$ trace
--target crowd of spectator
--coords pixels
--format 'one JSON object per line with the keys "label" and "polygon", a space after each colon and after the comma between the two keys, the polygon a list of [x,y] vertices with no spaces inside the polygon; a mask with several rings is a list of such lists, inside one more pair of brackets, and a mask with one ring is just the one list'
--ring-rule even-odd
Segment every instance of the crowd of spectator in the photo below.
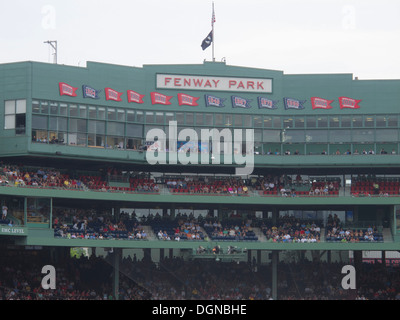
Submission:
{"label": "crowd of spectator", "polygon": [[235,220],[220,221],[214,220],[215,221],[208,220],[210,221],[204,221],[203,225],[204,229],[207,233],[211,240],[222,241],[257,241],[258,238],[253,230],[252,224],[248,221],[243,220],[239,221]]}
{"label": "crowd of spectator", "polygon": [[115,218],[106,211],[98,213],[96,210],[90,209],[89,210],[65,208],[58,208],[53,208],[54,216],[53,225],[55,237],[71,239],[84,239],[97,240],[110,239],[133,240],[147,240],[148,236],[143,226],[135,219],[123,213],[121,215],[119,219]]}
{"label": "crowd of spectator", "polygon": [[[140,260],[135,257],[123,257],[120,264],[119,300],[128,300],[268,300],[272,300],[272,268],[271,264],[261,265],[245,262],[228,262],[185,260],[179,257],[165,258],[155,264],[148,256]],[[112,257],[98,257],[94,256],[74,258],[61,255],[56,261],[49,258],[57,273],[55,289],[44,290],[41,285],[42,275],[41,268],[50,261],[46,250],[21,254],[12,250],[3,249],[1,253],[4,258],[0,262],[0,300],[115,300],[112,287]],[[343,275],[340,271],[345,263],[303,260],[291,263],[282,261],[277,264],[277,300],[400,300],[400,274],[398,266],[389,266],[379,263],[362,263],[357,270],[357,286],[355,290],[345,290],[342,286]]]}
{"label": "crowd of spectator", "polygon": [[153,230],[157,233],[157,237],[159,240],[168,241],[172,240],[176,241],[187,240],[194,240],[201,241],[205,239],[205,236],[197,219],[192,218],[188,219],[179,218],[171,221],[154,223],[152,225]]}
{"label": "crowd of spectator", "polygon": [[26,186],[34,187],[55,188],[59,188],[79,190],[84,190],[85,186],[80,180],[69,176],[68,174],[63,174],[59,171],[53,169],[43,168],[31,168],[15,165],[8,165],[1,162],[1,172],[0,183],[3,185]]}
{"label": "crowd of spectator", "polygon": [[204,177],[199,177],[187,176],[182,178],[176,178],[172,177],[168,178],[164,178],[164,182],[167,188],[174,193],[204,194],[212,194],[235,195],[248,195],[250,190],[246,182],[239,178],[231,177],[222,178]]}
{"label": "crowd of spectator", "polygon": [[[109,192],[150,193],[160,194],[164,188],[174,194],[225,195],[231,195],[250,196],[254,194],[289,197],[304,196],[338,196],[342,186],[340,179],[329,177],[315,179],[307,175],[277,175],[269,174],[256,176],[245,179],[234,176],[195,176],[191,175],[183,176],[163,176],[156,179],[152,177],[150,173],[132,174],[124,172],[111,167],[102,169],[98,172],[83,174],[50,168],[30,167],[12,164],[7,164],[0,162],[0,185],[77,190]],[[400,178],[386,177],[365,177],[360,175],[352,178],[352,183],[350,189],[350,194],[357,197],[366,196],[375,196],[386,197],[400,194]],[[123,177],[123,187],[121,183],[110,183],[113,177],[119,178]]]}
{"label": "crowd of spectator", "polygon": [[314,221],[307,220],[303,220],[290,216],[281,218],[275,225],[270,222],[262,223],[261,230],[269,242],[298,243],[311,243],[320,242],[321,238],[321,229],[322,223],[320,222],[315,223]]}

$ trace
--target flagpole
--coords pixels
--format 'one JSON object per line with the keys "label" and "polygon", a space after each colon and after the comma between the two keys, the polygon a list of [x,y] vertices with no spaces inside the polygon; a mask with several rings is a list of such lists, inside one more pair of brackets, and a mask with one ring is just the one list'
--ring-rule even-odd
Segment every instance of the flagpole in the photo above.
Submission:
{"label": "flagpole", "polygon": [[215,40],[214,29],[215,16],[214,11],[214,1],[212,4],[212,61],[215,62],[214,51],[214,44]]}

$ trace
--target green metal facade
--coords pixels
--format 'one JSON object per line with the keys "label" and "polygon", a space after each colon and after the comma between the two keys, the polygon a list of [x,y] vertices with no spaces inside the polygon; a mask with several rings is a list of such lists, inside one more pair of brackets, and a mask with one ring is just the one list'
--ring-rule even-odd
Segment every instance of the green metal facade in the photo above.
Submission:
{"label": "green metal facade", "polygon": [[[342,168],[348,172],[357,168],[381,168],[398,174],[400,166],[400,80],[357,80],[350,74],[319,74],[287,75],[280,71],[231,66],[218,62],[206,62],[196,65],[146,65],[142,67],[132,67],[89,62],[85,68],[33,62],[20,62],[0,65],[0,156],[4,159],[11,157],[41,157],[49,159],[76,159],[145,166],[150,170],[159,170],[147,165],[144,153],[127,149],[119,150],[103,148],[92,148],[88,146],[90,130],[86,125],[84,146],[38,143],[32,138],[32,121],[43,115],[50,124],[52,115],[33,111],[33,103],[52,102],[57,104],[120,109],[125,112],[132,111],[171,113],[176,117],[177,113],[195,114],[195,118],[209,113],[216,122],[216,113],[223,116],[222,124],[213,123],[213,127],[224,128],[227,117],[234,119],[235,115],[242,115],[242,124],[236,128],[253,128],[261,131],[260,152],[255,157],[256,169],[292,169],[329,170]],[[325,199],[301,198],[286,199],[269,197],[243,197],[229,198],[223,197],[111,194],[83,193],[68,191],[0,188],[0,194],[4,196],[61,198],[128,203],[190,204],[199,203],[216,205],[275,206],[321,206],[360,205],[391,206],[400,205],[400,197],[380,198],[363,198],[342,197]],[[160,89],[156,87],[156,74],[200,76],[272,79],[272,93],[261,94],[257,93],[197,90]],[[6,101],[26,100],[25,127],[22,134],[13,129],[6,129]],[[322,142],[302,141],[293,142],[282,139],[282,133],[290,134],[291,130],[304,131],[307,138],[307,130],[319,133],[328,132],[327,140]],[[30,230],[25,244],[68,245],[68,240],[53,239],[43,230]],[[165,243],[140,243],[123,244],[129,247],[195,247],[199,244]],[[371,155],[361,156],[353,155],[356,149],[361,150],[364,146],[374,149],[376,154],[383,146],[388,151],[395,149],[396,155]],[[348,250],[352,248],[361,249],[360,244],[326,244],[320,243],[317,250]],[[178,92],[199,98],[197,106],[179,106],[177,98]],[[333,101],[331,109],[312,109],[311,97],[318,97]],[[358,109],[340,108],[338,97],[350,97],[361,101]],[[206,107],[205,94],[215,95],[224,100],[225,108]],[[151,92],[157,92],[171,97],[171,105],[151,104]],[[361,250],[385,250],[398,250],[397,242],[367,245]],[[306,101],[303,109],[284,109],[284,97]],[[277,102],[277,109],[259,109],[257,99],[261,95]],[[251,101],[251,108],[233,108],[231,104],[232,94]],[[83,84],[101,91],[97,100],[82,97]],[[133,90],[145,96],[143,104],[127,102],[127,90]],[[121,102],[106,100],[105,87],[123,93]],[[59,83],[66,83],[77,89],[75,97],[60,94]],[[332,140],[331,137],[341,131],[349,132],[352,137],[349,141]],[[353,134],[353,130],[373,130],[366,142]],[[267,249],[278,248],[273,244],[249,243],[248,249]],[[304,250],[312,245],[280,245],[279,250],[294,249]],[[286,149],[295,150],[300,149],[301,157],[281,155]],[[279,149],[281,156],[269,156],[265,154],[269,148]],[[332,154],[338,149],[344,151],[351,148],[353,154],[338,156]],[[269,140],[268,130],[279,132],[278,140]],[[157,123],[141,123],[136,117],[132,124],[157,127]],[[362,124],[358,126],[353,125],[356,116],[361,118]],[[198,127],[210,127],[206,117]],[[270,127],[264,124],[275,118],[279,120]],[[121,243],[109,242],[108,247],[121,247]],[[321,155],[321,149],[329,149],[329,156]],[[256,117],[261,117],[261,126],[255,126]],[[75,116],[79,120],[90,121],[89,117]],[[307,125],[308,117],[317,124]],[[197,171],[198,166],[189,166],[190,170]],[[319,117],[327,124],[318,125]],[[165,116],[162,126],[169,125]],[[190,127],[190,123],[183,123],[182,127]],[[125,125],[130,121],[124,120],[119,123]],[[339,120],[339,125],[334,124],[334,118]],[[368,119],[373,119],[373,124],[367,124]],[[250,115],[249,125],[244,121]],[[107,126],[111,120],[104,119]],[[300,127],[295,127],[298,118]],[[54,118],[62,117],[59,112]],[[95,241],[89,245],[98,246]],[[90,242],[80,241],[86,245]],[[390,138],[386,139],[386,132]]]}

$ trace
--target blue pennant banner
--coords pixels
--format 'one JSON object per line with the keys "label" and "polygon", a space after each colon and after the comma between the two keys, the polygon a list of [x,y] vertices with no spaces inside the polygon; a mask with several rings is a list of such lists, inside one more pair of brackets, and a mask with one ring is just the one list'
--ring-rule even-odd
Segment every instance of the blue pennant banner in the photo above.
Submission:
{"label": "blue pennant banner", "polygon": [[224,107],[226,106],[222,103],[227,99],[224,99],[209,95],[205,95],[205,102],[207,107],[213,106],[211,107]]}
{"label": "blue pennant banner", "polygon": [[277,109],[278,107],[277,108],[278,101],[277,101],[262,97],[258,97],[258,103],[259,109]]}
{"label": "blue pennant banner", "polygon": [[300,100],[289,98],[284,98],[284,103],[286,111],[288,109],[300,109],[298,110],[304,109],[304,103],[308,100]]}
{"label": "blue pennant banner", "polygon": [[101,91],[102,90],[97,90],[89,86],[85,85],[82,86],[83,93],[83,97],[86,98],[99,99],[99,94]]}
{"label": "blue pennant banner", "polygon": [[233,108],[251,108],[252,106],[251,107],[250,102],[253,100],[246,99],[236,96],[231,96],[232,102],[232,103]]}

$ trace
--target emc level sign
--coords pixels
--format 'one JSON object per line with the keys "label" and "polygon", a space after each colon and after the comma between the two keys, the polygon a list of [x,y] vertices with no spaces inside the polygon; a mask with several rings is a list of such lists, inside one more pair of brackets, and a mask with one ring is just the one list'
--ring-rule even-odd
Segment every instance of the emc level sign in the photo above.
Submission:
{"label": "emc level sign", "polygon": [[255,93],[272,93],[272,79],[258,78],[219,77],[209,76],[174,75],[169,74],[157,74],[157,81],[156,79],[157,89],[193,90],[214,91],[225,91]]}

